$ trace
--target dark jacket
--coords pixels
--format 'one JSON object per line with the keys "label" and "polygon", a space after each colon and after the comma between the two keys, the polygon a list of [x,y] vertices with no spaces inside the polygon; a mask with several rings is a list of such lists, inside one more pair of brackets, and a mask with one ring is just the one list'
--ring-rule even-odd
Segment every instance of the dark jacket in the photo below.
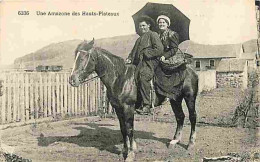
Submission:
{"label": "dark jacket", "polygon": [[175,55],[178,50],[179,41],[179,37],[177,33],[169,29],[165,30],[164,32],[159,34],[160,36],[160,38],[164,47],[164,51],[163,55],[166,59],[171,57],[171,56]]}
{"label": "dark jacket", "polygon": [[142,97],[143,106],[150,105],[151,105],[150,100],[150,88],[151,90],[150,80],[152,80],[154,76],[154,72],[159,63],[158,58],[162,56],[163,52],[163,46],[160,39],[158,34],[157,33],[152,31],[149,31],[138,38],[130,54],[129,55],[128,59],[132,61],[132,64],[136,65],[135,77],[138,87],[140,93]]}
{"label": "dark jacket", "polygon": [[128,57],[132,62],[132,64],[136,65],[137,66],[140,62],[141,60],[146,61],[154,60],[155,59],[163,55],[163,46],[160,39],[158,34],[157,33],[152,31],[148,31],[148,32],[139,37],[135,43],[135,44],[131,52]]}

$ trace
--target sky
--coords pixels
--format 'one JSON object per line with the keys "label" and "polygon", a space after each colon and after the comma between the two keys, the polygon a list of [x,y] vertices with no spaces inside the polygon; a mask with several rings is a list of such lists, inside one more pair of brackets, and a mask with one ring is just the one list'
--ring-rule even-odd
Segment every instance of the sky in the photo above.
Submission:
{"label": "sky", "polygon": [[[133,34],[135,33],[134,23],[131,16],[143,7],[149,1],[143,0],[53,0],[1,0],[0,5],[0,64],[9,64],[13,63],[14,59],[36,51],[41,48],[52,43],[62,42],[63,41],[77,39],[86,40],[110,37]],[[150,0],[149,2],[163,3],[172,4],[186,15],[191,20],[190,27],[190,39],[195,42],[205,44],[227,44],[240,43],[248,40],[257,38],[257,33],[254,0],[170,0]],[[82,16],[82,11],[93,12],[100,12],[98,11],[119,13],[119,16]],[[37,15],[37,11],[44,12],[69,12],[70,16],[49,16]],[[29,15],[19,15],[20,11],[29,11]],[[81,13],[79,16],[72,16],[73,11]]]}

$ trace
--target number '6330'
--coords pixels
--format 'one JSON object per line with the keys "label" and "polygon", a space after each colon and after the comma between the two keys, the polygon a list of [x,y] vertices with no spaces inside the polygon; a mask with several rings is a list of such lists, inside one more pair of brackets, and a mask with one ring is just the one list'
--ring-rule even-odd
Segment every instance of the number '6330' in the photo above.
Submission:
{"label": "number '6330'", "polygon": [[18,11],[18,15],[29,15],[29,11]]}

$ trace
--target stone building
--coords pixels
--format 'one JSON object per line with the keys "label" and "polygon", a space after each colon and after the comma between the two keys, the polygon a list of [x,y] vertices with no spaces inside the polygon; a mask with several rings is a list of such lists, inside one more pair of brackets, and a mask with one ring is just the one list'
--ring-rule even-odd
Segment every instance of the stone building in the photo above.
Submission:
{"label": "stone building", "polygon": [[257,56],[258,52],[257,52],[258,50],[257,41],[258,40],[255,39],[247,41],[242,44],[242,52],[239,56],[238,58],[242,59],[247,60],[248,71],[250,72],[257,68]]}
{"label": "stone building", "polygon": [[248,60],[236,59],[222,59],[219,65],[216,70],[217,71],[216,76],[217,88],[225,87],[229,87],[246,89],[248,84],[248,73],[247,68],[248,70],[247,61]]}
{"label": "stone building", "polygon": [[179,45],[179,48],[185,53],[191,54],[193,57],[193,59],[191,63],[191,66],[194,70],[199,71],[213,70],[217,68],[219,64],[222,59],[229,59],[238,58],[243,51],[242,50],[242,44],[233,44],[215,45],[211,45],[199,44],[192,41],[186,41]]}

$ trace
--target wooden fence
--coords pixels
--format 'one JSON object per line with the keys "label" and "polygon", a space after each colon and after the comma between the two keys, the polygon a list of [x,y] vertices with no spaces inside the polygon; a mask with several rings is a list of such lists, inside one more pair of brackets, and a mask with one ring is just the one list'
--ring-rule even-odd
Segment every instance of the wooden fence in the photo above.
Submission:
{"label": "wooden fence", "polygon": [[106,98],[105,89],[99,78],[97,78],[83,84],[76,88],[69,85],[68,81],[69,73],[67,72],[3,72],[1,78],[3,81],[3,96],[0,97],[0,123],[2,124],[18,122],[26,122],[33,120],[50,117],[55,118],[60,118],[72,116],[89,115],[98,113],[98,111],[104,111],[103,107],[106,105]]}
{"label": "wooden fence", "polygon": [[[108,114],[112,112],[112,108],[109,104],[106,97],[106,89],[98,77],[97,78],[83,84],[76,88],[71,86],[68,82],[69,72],[19,72],[13,71],[11,72],[1,72],[0,76],[0,80],[3,80],[3,96],[0,97],[0,124],[17,123],[31,123],[37,121],[41,121],[41,119],[60,119],[68,117],[77,116],[95,115],[99,113],[104,114]],[[199,72],[199,92],[216,88],[216,75],[214,70],[209,72]]]}

